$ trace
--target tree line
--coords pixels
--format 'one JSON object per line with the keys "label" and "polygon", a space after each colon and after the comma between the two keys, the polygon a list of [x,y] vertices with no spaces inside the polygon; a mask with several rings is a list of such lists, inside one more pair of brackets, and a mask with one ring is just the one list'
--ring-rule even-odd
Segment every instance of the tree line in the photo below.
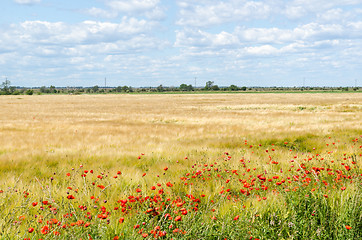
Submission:
{"label": "tree line", "polygon": [[254,92],[263,91],[265,92],[270,91],[315,91],[313,90],[322,91],[360,91],[359,87],[350,88],[352,87],[249,87],[243,86],[241,87],[234,85],[220,87],[213,82],[215,81],[207,81],[204,87],[196,87],[189,84],[182,84],[177,87],[172,87],[160,85],[157,87],[134,87],[128,86],[106,87],[102,87],[97,85],[90,87],[56,87],[52,85],[48,87],[44,86],[39,87],[29,88],[11,86],[11,82],[6,79],[0,86],[0,95],[14,95],[53,94],[81,94],[104,93],[131,93],[154,92],[181,92],[204,91],[228,91],[232,92],[241,91],[239,92],[248,91]]}

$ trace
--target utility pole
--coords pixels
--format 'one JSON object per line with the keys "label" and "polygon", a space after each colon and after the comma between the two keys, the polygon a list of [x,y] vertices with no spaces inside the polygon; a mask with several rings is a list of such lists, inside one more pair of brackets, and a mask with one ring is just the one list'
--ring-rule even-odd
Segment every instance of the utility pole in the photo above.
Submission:
{"label": "utility pole", "polygon": [[195,77],[195,90],[196,88],[196,83],[197,77]]}
{"label": "utility pole", "polygon": [[357,89],[357,79],[355,79],[355,86]]}
{"label": "utility pole", "polygon": [[107,87],[106,78],[105,79],[105,89]]}

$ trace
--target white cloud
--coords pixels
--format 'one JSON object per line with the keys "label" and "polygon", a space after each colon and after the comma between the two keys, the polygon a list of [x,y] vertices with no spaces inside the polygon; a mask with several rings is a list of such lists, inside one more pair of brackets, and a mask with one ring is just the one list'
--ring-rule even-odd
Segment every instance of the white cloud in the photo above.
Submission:
{"label": "white cloud", "polygon": [[232,22],[243,22],[244,24],[253,20],[269,20],[271,23],[281,17],[288,18],[284,20],[301,21],[305,23],[308,21],[318,19],[325,21],[336,21],[348,17],[349,12],[355,11],[350,9],[345,11],[342,9],[361,4],[362,0],[348,0],[344,1],[334,0],[322,0],[318,1],[312,0],[292,0],[294,1],[278,0],[268,1],[264,0],[260,1],[244,0],[227,0],[223,1],[209,0],[208,1],[178,0],[178,6],[180,7],[179,16],[176,24],[187,27],[210,27]]}
{"label": "white cloud", "polygon": [[249,47],[245,48],[245,49],[248,54],[255,55],[259,55],[263,56],[267,55],[276,54],[278,53],[278,49],[270,45],[262,45],[264,46]]}
{"label": "white cloud", "polygon": [[362,38],[362,32],[359,31],[362,29],[361,22],[351,22],[344,24],[319,24],[314,22],[299,26],[293,29],[267,28],[245,28],[237,27],[234,34],[237,35],[242,42],[246,41],[246,42],[278,44],[284,44],[297,41],[302,41],[311,42],[323,40],[343,39],[354,38]]}
{"label": "white cloud", "polygon": [[155,8],[156,8],[160,1],[158,0],[110,0],[105,3],[110,7],[110,8],[119,12],[127,13],[134,12],[144,12],[149,11]]}
{"label": "white cloud", "polygon": [[42,1],[40,0],[14,0],[14,2],[19,4],[30,5],[34,4],[39,3]]}
{"label": "white cloud", "polygon": [[230,0],[228,1],[211,1],[211,3],[208,1],[181,1],[178,3],[181,8],[180,13],[180,17],[176,23],[183,26],[204,27],[212,26],[221,24],[233,21],[245,21],[253,19],[265,19],[269,15],[271,10],[269,5],[265,3],[261,2],[253,1],[242,1]]}
{"label": "white cloud", "polygon": [[318,13],[317,15],[319,19],[325,22],[335,22],[342,21],[346,19],[349,19],[347,13],[343,13],[345,12],[340,8],[333,8],[321,13]]}
{"label": "white cloud", "polygon": [[109,11],[99,8],[94,7],[87,9],[83,10],[83,12],[94,17],[101,18],[114,18],[118,16],[118,13],[115,11]]}
{"label": "white cloud", "polygon": [[307,14],[307,9],[302,6],[287,6],[285,10],[285,14],[287,18],[292,19],[297,19],[301,18]]}
{"label": "white cloud", "polygon": [[179,47],[185,55],[192,56],[211,56],[215,57],[220,56],[232,58],[244,58],[248,56],[263,57],[287,55],[294,53],[303,54],[308,52],[336,50],[338,52],[343,52],[342,49],[350,39],[362,39],[362,22],[351,22],[344,24],[326,24],[310,23],[296,27],[292,29],[281,29],[276,27],[270,28],[258,28],[236,27],[233,32],[228,32],[222,31],[219,33],[211,33],[206,31],[185,29],[177,31],[176,36],[175,47]]}
{"label": "white cloud", "polygon": [[164,20],[166,17],[165,9],[161,7],[158,6],[146,12],[145,15],[148,19],[155,20]]}
{"label": "white cloud", "polygon": [[94,17],[109,18],[115,18],[120,15],[133,16],[137,15],[144,16],[149,19],[156,20],[160,20],[164,19],[166,15],[165,10],[160,4],[160,0],[103,0],[105,5],[105,9],[99,8],[94,7],[83,10],[83,12]]}
{"label": "white cloud", "polygon": [[186,31],[181,31],[177,32],[175,45],[176,47],[191,46],[196,47],[219,48],[235,45],[239,43],[237,37],[236,37],[229,33],[225,32],[224,31],[218,34],[212,34],[204,31],[198,30],[199,31],[191,30],[184,30]]}
{"label": "white cloud", "polygon": [[8,32],[9,37],[21,42],[27,43],[57,45],[70,44],[74,45],[81,44],[89,44],[97,42],[113,42],[122,39],[130,39],[132,36],[150,31],[152,29],[153,25],[145,20],[139,20],[132,18],[123,17],[120,23],[86,21],[76,24],[68,24],[61,22],[31,21],[26,21],[18,25],[14,24],[12,26],[12,31]]}
{"label": "white cloud", "polygon": [[236,35],[240,38],[242,42],[253,43],[268,43],[279,44],[292,41],[296,39],[295,38],[292,31],[287,29],[280,29],[275,27],[271,28],[255,28],[237,27],[235,30],[235,35]]}
{"label": "white cloud", "polygon": [[[60,58],[75,57],[81,57],[95,55],[95,56],[111,54],[124,54],[148,51],[161,48],[165,46],[167,42],[151,37],[149,34],[153,28],[153,24],[144,20],[138,20],[134,18],[123,17],[120,23],[86,21],[76,24],[67,24],[63,22],[27,21],[17,24],[13,24],[7,29],[3,29],[0,34],[0,52],[8,52],[16,55],[21,53],[23,56],[50,57]],[[31,61],[27,64],[33,64]]]}
{"label": "white cloud", "polygon": [[288,1],[286,5],[280,7],[282,10],[284,7],[284,12],[287,18],[292,19],[301,19],[306,17],[311,14],[316,15],[326,14],[325,17],[329,16],[329,20],[334,20],[330,17],[340,17],[338,16],[341,12],[341,7],[362,4],[362,0],[347,0],[343,1],[337,0],[321,0],[317,1],[313,0],[295,0],[293,1]]}

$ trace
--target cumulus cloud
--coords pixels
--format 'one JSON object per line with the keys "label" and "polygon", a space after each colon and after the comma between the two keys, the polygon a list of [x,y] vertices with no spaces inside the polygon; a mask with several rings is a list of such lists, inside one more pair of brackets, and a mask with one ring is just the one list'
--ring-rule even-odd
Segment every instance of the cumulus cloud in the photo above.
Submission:
{"label": "cumulus cloud", "polygon": [[110,7],[110,8],[119,12],[127,13],[134,12],[146,12],[151,10],[157,7],[160,1],[158,0],[110,0],[106,2],[106,5]]}
{"label": "cumulus cloud", "polygon": [[252,55],[269,55],[278,53],[278,50],[274,47],[270,45],[262,45],[264,46],[249,47],[245,48],[246,52]]}
{"label": "cumulus cloud", "polygon": [[4,52],[21,53],[25,56],[52,57],[79,57],[92,55],[123,54],[148,51],[154,49],[158,49],[168,43],[153,37],[149,34],[153,28],[153,24],[143,20],[138,20],[134,18],[123,17],[119,23],[88,21],[84,21],[77,24],[69,24],[62,22],[32,21],[26,21],[19,24],[13,24],[8,28],[3,30],[0,34],[0,52]]}
{"label": "cumulus cloud", "polygon": [[351,22],[344,25],[340,24],[326,24],[310,23],[296,27],[292,29],[283,29],[275,27],[271,28],[258,28],[236,27],[233,32],[228,32],[222,31],[219,33],[211,33],[206,31],[185,29],[176,33],[175,47],[181,47],[184,53],[192,55],[206,55],[223,56],[227,55],[237,57],[243,57],[252,55],[259,56],[266,56],[300,52],[302,53],[309,49],[328,49],[341,47],[341,44],[347,42],[351,39],[362,39],[362,22]]}
{"label": "cumulus cloud", "polygon": [[118,13],[116,11],[108,10],[109,11],[99,8],[94,7],[87,9],[83,10],[83,12],[91,16],[99,18],[114,18],[118,16]]}
{"label": "cumulus cloud", "polygon": [[[205,1],[179,0],[178,5],[180,8],[179,17],[176,23],[181,26],[192,27],[210,27],[232,22],[249,22],[253,20],[268,20],[272,22],[281,17],[288,18],[285,20],[301,21],[305,22],[311,19],[324,19],[324,21],[337,21],[347,17],[350,12],[355,10],[348,9],[356,5],[362,4],[362,0],[349,0],[345,1],[331,0],[322,0],[318,1],[310,0],[295,0],[291,1],[281,0],[268,1],[264,0],[260,1],[244,0],[233,0],[217,1],[213,0]],[[343,11],[345,7],[348,11]]]}
{"label": "cumulus cloud", "polygon": [[319,40],[330,39],[343,38],[347,38],[351,35],[352,31],[354,32],[357,27],[349,26],[348,25],[344,26],[339,24],[327,24],[309,23],[304,25],[297,27],[293,29],[267,28],[236,28],[235,33],[241,40],[246,42],[279,44],[283,44],[292,42],[297,41],[306,41],[310,42]]}
{"label": "cumulus cloud", "polygon": [[176,23],[183,26],[204,27],[225,23],[233,21],[244,21],[254,19],[265,19],[269,15],[271,10],[269,5],[267,3],[254,1],[240,1],[230,0],[228,1],[211,1],[211,3],[207,1],[181,1],[178,3],[181,9],[180,12],[180,17]]}
{"label": "cumulus cloud", "polygon": [[159,0],[126,0],[128,1],[122,0],[104,0],[105,8],[98,8],[94,7],[84,10],[83,12],[95,17],[110,18],[114,18],[120,15],[132,16],[137,15],[141,15],[153,20],[160,20],[164,19],[166,15],[164,7],[162,7]]}
{"label": "cumulus cloud", "polygon": [[[294,1],[289,1],[283,6],[279,5],[282,11],[288,19],[300,19],[308,16],[309,15],[319,15],[324,14],[326,18],[329,15],[329,20],[333,20],[335,19],[330,17],[336,17],[340,16],[341,12],[341,7],[357,5],[362,4],[362,0],[348,0],[344,1],[334,0],[321,0],[317,1],[311,0],[292,0]],[[322,13],[327,12],[328,13]]]}
{"label": "cumulus cloud", "polygon": [[[107,59],[124,59],[121,61],[129,66],[136,63],[131,63],[130,56],[139,57],[151,51],[161,50],[168,44],[167,41],[158,39],[152,36],[153,24],[145,20],[139,20],[134,18],[124,17],[119,23],[92,21],[85,21],[73,24],[61,22],[35,21],[27,21],[17,24],[13,24],[7,28],[2,28],[0,32],[0,63],[5,62],[10,66],[6,71],[14,71],[12,78],[20,80],[25,78],[29,80],[38,78],[47,79],[51,78],[62,79],[66,79],[73,82],[81,81],[87,78],[94,79],[96,75],[106,71],[113,74],[117,73],[117,68],[121,69],[118,63],[107,61]],[[80,82],[78,84],[87,86],[92,83]],[[64,86],[61,82],[52,84]],[[38,84],[44,85],[48,84],[38,82]],[[122,56],[118,58],[115,56]]]}
{"label": "cumulus cloud", "polygon": [[236,46],[239,42],[238,38],[232,34],[223,31],[217,34],[212,34],[204,31],[198,30],[193,30],[189,29],[184,31],[178,31],[176,35],[176,39],[175,44],[176,47],[181,47],[190,46],[195,47],[218,48],[229,47]]}
{"label": "cumulus cloud", "polygon": [[31,21],[26,21],[19,24],[12,24],[10,31],[5,33],[11,39],[17,39],[22,42],[29,43],[56,45],[71,44],[75,45],[78,44],[86,44],[104,42],[113,42],[122,39],[130,39],[135,35],[144,33],[150,31],[153,25],[145,20],[139,20],[132,18],[123,17],[120,23],[90,21],[86,21],[76,24],[67,24],[63,22]]}

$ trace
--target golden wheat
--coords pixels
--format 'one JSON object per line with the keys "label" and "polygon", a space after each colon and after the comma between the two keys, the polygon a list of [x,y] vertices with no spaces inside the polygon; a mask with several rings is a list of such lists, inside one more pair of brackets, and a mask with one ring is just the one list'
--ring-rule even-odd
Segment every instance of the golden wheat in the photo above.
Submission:
{"label": "golden wheat", "polygon": [[[16,176],[22,174],[24,179],[36,175],[40,177],[55,169],[64,169],[73,167],[79,164],[110,169],[120,166],[129,170],[129,174],[146,169],[151,165],[162,169],[162,164],[176,160],[182,160],[186,155],[196,159],[216,157],[224,151],[236,151],[247,140],[253,143],[301,138],[312,146],[323,148],[322,137],[333,135],[342,140],[362,135],[362,93],[318,94],[293,94],[237,94],[159,95],[52,95],[30,96],[0,96],[0,174],[2,183],[16,180]],[[145,152],[148,157],[146,162],[136,157]]]}

